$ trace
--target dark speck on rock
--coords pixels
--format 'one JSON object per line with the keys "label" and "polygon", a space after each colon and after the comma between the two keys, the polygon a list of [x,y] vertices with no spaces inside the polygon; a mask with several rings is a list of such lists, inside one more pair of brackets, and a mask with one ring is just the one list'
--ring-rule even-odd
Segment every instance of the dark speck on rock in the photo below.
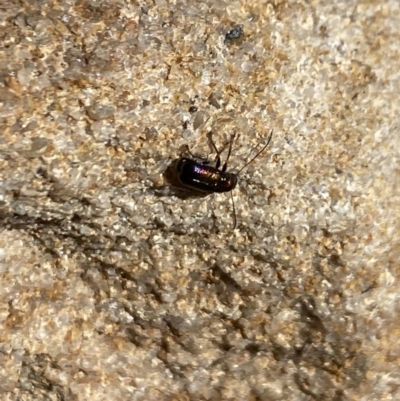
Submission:
{"label": "dark speck on rock", "polygon": [[233,40],[239,39],[243,34],[243,30],[241,26],[236,26],[236,27],[228,32],[225,36],[224,44],[225,43],[227,43]]}

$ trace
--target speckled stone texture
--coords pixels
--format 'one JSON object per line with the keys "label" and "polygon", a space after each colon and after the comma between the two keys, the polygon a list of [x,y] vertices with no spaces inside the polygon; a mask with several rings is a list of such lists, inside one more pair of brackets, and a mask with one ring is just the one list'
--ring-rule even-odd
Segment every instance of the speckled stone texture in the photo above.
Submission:
{"label": "speckled stone texture", "polygon": [[[98,1],[0,1],[0,400],[5,401],[127,401],[202,400],[215,401],[400,400],[400,317],[399,313],[400,199],[399,161],[400,143],[400,4],[399,0],[233,1],[112,0]],[[238,135],[227,170],[236,171],[265,144],[270,131],[274,130],[270,147],[242,172],[233,195],[238,225],[234,231],[231,195],[183,196],[167,182],[165,171],[189,146],[193,153],[214,159],[207,133],[211,132],[218,147],[222,147],[235,129]]]}

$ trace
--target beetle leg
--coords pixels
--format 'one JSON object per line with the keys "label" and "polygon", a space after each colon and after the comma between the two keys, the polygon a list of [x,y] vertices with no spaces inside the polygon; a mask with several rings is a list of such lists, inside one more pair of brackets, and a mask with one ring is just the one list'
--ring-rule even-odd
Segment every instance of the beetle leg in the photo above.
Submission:
{"label": "beetle leg", "polygon": [[207,135],[210,142],[212,146],[212,147],[216,153],[217,155],[218,157],[222,151],[223,150],[219,151],[218,150],[214,141],[212,137],[212,132],[209,132],[208,135]]}
{"label": "beetle leg", "polygon": [[235,139],[236,135],[236,132],[233,132],[231,135],[231,137],[229,143],[229,148],[227,157],[225,162],[222,168],[222,172],[225,172],[227,169],[227,164],[231,154],[233,143]]}
{"label": "beetle leg", "polygon": [[219,155],[217,155],[215,167],[216,169],[220,169],[219,168],[221,164],[221,159]]}
{"label": "beetle leg", "polygon": [[208,132],[208,137],[212,146],[212,147],[216,153],[216,164],[215,166],[218,170],[221,165],[221,156],[220,158],[221,153],[225,150],[226,146],[230,143],[230,141],[224,144],[221,150],[218,150],[214,141],[212,137],[212,132]]}
{"label": "beetle leg", "polygon": [[186,145],[186,149],[190,156],[195,159],[200,160],[201,160],[202,164],[206,165],[210,163],[210,161],[201,157],[201,156],[194,155],[190,150],[190,149],[188,145]]}

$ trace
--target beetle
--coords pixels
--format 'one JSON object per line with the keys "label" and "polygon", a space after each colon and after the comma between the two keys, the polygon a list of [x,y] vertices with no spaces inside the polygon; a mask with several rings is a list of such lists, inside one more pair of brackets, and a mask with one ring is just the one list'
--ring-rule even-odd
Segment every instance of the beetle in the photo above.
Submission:
{"label": "beetle", "polygon": [[[236,172],[228,172],[228,162],[232,151],[232,147],[236,137],[235,131],[231,136],[229,142],[225,144],[221,150],[218,150],[210,133],[209,137],[212,147],[216,153],[216,157],[215,166],[210,165],[208,160],[202,159],[197,156],[193,155],[188,146],[186,146],[188,152],[193,159],[186,157],[181,157],[176,164],[175,174],[178,184],[183,187],[195,192],[205,194],[231,192],[234,220],[233,229],[236,229],[236,215],[232,192],[235,188],[238,182],[239,174],[263,152],[268,146],[272,137],[272,130],[267,141],[267,142],[255,156]],[[227,157],[221,168],[221,154],[225,149],[227,145],[229,145]]]}

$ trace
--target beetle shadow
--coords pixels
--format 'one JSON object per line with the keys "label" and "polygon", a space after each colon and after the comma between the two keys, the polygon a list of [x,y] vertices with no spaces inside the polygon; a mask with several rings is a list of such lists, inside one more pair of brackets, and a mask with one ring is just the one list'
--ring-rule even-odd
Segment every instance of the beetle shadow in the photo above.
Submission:
{"label": "beetle shadow", "polygon": [[162,186],[152,187],[151,190],[155,196],[160,197],[169,197],[174,196],[180,199],[184,199],[203,198],[211,194],[192,189],[182,185],[178,178],[177,173],[177,165],[180,159],[180,158],[174,160],[169,164],[167,168],[163,174],[164,179],[167,184]]}

